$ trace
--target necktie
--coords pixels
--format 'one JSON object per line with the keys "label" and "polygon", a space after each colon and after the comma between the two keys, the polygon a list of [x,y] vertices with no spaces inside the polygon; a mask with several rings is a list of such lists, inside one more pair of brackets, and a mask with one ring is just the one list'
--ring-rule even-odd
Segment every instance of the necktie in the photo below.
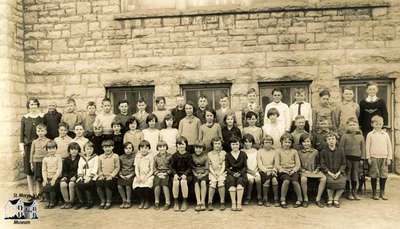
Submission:
{"label": "necktie", "polygon": [[301,106],[303,103],[304,102],[299,102],[298,105],[298,115],[301,115]]}

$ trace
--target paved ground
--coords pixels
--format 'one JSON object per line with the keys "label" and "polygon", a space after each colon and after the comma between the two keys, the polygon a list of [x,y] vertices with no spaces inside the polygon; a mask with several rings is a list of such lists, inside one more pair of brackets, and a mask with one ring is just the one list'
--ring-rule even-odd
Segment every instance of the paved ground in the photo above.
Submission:
{"label": "paved ground", "polygon": [[[245,206],[242,212],[232,212],[228,209],[224,212],[217,211],[196,213],[193,208],[183,213],[176,213],[172,211],[140,210],[136,207],[126,210],[121,210],[117,206],[107,211],[95,209],[89,210],[65,210],[59,209],[47,210],[39,207],[39,220],[34,220],[28,225],[14,225],[12,221],[1,220],[0,228],[71,228],[79,226],[81,228],[105,228],[109,229],[124,228],[200,228],[265,228],[269,227],[278,228],[358,228],[366,229],[371,228],[399,228],[400,220],[400,176],[392,176],[388,182],[388,191],[389,201],[375,201],[365,196],[363,200],[358,202],[343,200],[341,209],[329,208],[320,209],[314,205],[306,209],[302,208],[296,209],[269,208],[254,206]],[[4,203],[15,192],[24,192],[25,186],[14,188],[0,188],[0,200]]]}

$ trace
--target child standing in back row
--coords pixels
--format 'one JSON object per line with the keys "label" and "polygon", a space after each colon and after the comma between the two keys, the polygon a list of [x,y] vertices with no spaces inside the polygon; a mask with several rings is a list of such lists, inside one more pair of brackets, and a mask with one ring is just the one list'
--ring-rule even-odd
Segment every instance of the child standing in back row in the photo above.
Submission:
{"label": "child standing in back row", "polygon": [[201,124],[201,123],[200,119],[193,115],[194,107],[193,103],[188,102],[185,106],[186,117],[181,120],[179,124],[179,136],[182,136],[186,138],[188,142],[188,151],[191,155],[194,151],[193,144],[198,141],[199,137],[199,131]]}
{"label": "child standing in back row", "polygon": [[329,90],[328,89],[324,89],[319,93],[320,101],[319,107],[313,111],[313,122],[315,125],[315,129],[319,129],[319,123],[321,119],[326,119],[331,129],[336,130],[337,127],[336,122],[336,117],[335,110],[331,107],[330,100],[331,95]]}
{"label": "child standing in back row", "polygon": [[200,126],[199,135],[199,140],[204,145],[207,152],[211,150],[212,149],[211,140],[215,137],[222,137],[222,133],[221,128],[219,124],[214,122],[214,113],[210,110],[206,109],[205,114],[206,123]]}
{"label": "child standing in back row", "polygon": [[160,142],[161,140],[167,143],[168,147],[167,152],[171,154],[171,155],[176,152],[176,140],[178,136],[178,130],[175,128],[173,128],[173,124],[174,120],[172,115],[167,113],[163,122],[164,124],[162,125],[166,127],[166,128],[160,130]]}
{"label": "child standing in back row", "polygon": [[243,137],[245,134],[249,134],[253,136],[255,141],[254,147],[257,149],[259,148],[260,144],[260,142],[263,136],[263,132],[261,128],[256,126],[257,118],[257,114],[251,111],[250,111],[246,113],[246,118],[248,125],[248,126],[243,129]]}
{"label": "child standing in back row", "polygon": [[67,123],[69,128],[68,132],[68,136],[69,136],[72,138],[76,137],[75,136],[74,129],[76,124],[82,124],[82,119],[81,115],[76,112],[76,103],[74,99],[73,98],[69,98],[67,101],[66,108],[63,114],[62,115],[61,122],[63,122]]}
{"label": "child standing in back row", "polygon": [[131,142],[133,145],[133,149],[135,153],[138,151],[138,147],[141,141],[144,140],[144,136],[142,131],[139,129],[138,128],[138,122],[135,117],[128,118],[127,125],[129,129],[126,133],[125,133],[123,141],[124,143]]}

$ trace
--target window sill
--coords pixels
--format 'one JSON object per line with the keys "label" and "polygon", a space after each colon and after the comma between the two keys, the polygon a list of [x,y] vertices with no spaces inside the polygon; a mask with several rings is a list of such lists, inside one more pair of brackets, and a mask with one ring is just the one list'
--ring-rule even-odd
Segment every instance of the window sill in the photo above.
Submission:
{"label": "window sill", "polygon": [[390,5],[389,1],[385,0],[354,0],[349,2],[340,0],[295,0],[274,1],[248,6],[231,5],[219,6],[212,6],[181,10],[173,9],[153,9],[137,10],[121,13],[114,16],[115,20],[145,19],[150,18],[165,18],[191,16],[208,16],[230,14],[262,13],[267,12],[303,11],[308,10],[321,10],[363,8],[376,8],[389,7]]}

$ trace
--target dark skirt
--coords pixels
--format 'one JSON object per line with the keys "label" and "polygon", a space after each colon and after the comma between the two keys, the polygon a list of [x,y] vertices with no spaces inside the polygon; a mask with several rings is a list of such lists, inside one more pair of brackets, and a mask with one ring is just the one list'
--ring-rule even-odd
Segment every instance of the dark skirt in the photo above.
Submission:
{"label": "dark skirt", "polygon": [[346,182],[347,178],[346,176],[341,174],[337,179],[333,179],[331,176],[327,175],[327,181],[326,185],[327,189],[336,190],[345,189]]}
{"label": "dark skirt", "polygon": [[43,181],[42,170],[42,162],[34,162],[33,165],[33,177],[34,181],[42,182]]}
{"label": "dark skirt", "polygon": [[31,168],[30,161],[30,156],[31,144],[25,144],[24,147],[24,153],[25,151],[23,158],[23,165],[24,173],[27,175],[32,176],[33,174],[33,172]]}
{"label": "dark skirt", "polygon": [[271,173],[267,175],[268,174],[260,171],[261,181],[263,185],[267,180],[270,180],[275,177],[276,179],[276,176],[273,176]]}
{"label": "dark skirt", "polygon": [[279,176],[280,180],[284,181],[285,180],[292,181],[290,182],[297,181],[298,183],[299,179],[299,174],[300,173],[296,172],[294,173],[291,175],[290,175],[286,173],[280,173]]}
{"label": "dark skirt", "polygon": [[117,182],[118,185],[121,186],[132,186],[133,180],[134,177],[132,175],[132,177],[128,179],[124,179],[120,177],[118,177]]}
{"label": "dark skirt", "polygon": [[201,183],[201,181],[205,181],[206,185],[207,184],[209,179],[208,180],[208,175],[204,176],[199,179],[198,177],[194,176],[193,177],[193,182],[196,183]]}
{"label": "dark skirt", "polygon": [[169,179],[170,179],[168,175],[166,176],[164,177],[166,178],[161,178],[156,175],[154,175],[153,185],[154,187],[159,186],[169,186]]}
{"label": "dark skirt", "polygon": [[234,177],[233,175],[229,175],[228,173],[226,180],[226,184],[228,188],[233,186],[234,187],[238,186],[236,185],[240,185],[244,187],[245,187],[247,183],[247,176],[245,175],[246,176]]}

